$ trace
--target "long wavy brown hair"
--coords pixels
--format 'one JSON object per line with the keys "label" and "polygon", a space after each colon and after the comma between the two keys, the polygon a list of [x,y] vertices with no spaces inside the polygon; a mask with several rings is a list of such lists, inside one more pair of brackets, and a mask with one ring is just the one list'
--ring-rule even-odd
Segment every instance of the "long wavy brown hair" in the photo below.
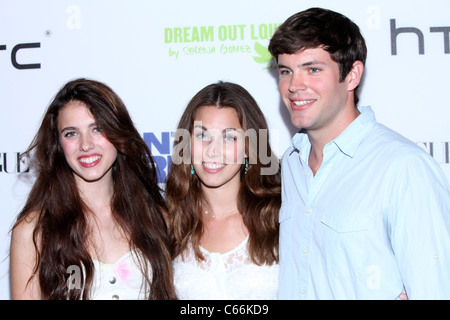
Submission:
{"label": "long wavy brown hair", "polygon": [[238,209],[242,214],[244,223],[249,231],[249,253],[253,262],[259,265],[265,263],[270,265],[278,261],[278,238],[279,232],[278,215],[281,204],[279,167],[279,160],[270,148],[267,122],[257,103],[247,90],[237,84],[226,82],[221,82],[204,87],[194,96],[187,106],[179,122],[174,144],[172,159],[185,159],[181,161],[173,161],[167,177],[165,194],[169,210],[169,228],[172,239],[172,251],[173,257],[181,255],[191,240],[197,260],[204,259],[199,248],[199,244],[203,231],[203,226],[200,216],[203,200],[201,183],[196,175],[192,175],[190,171],[190,139],[186,137],[186,132],[192,133],[194,120],[198,109],[203,106],[215,106],[219,108],[234,108],[237,112],[240,123],[244,131],[258,133],[246,135],[246,150],[250,163],[246,175],[244,163],[241,169],[241,185],[238,194]]}
{"label": "long wavy brown hair", "polygon": [[[46,111],[39,129],[29,148],[22,156],[29,157],[31,166],[36,171],[36,179],[26,203],[17,220],[16,225],[33,212],[39,213],[33,236],[37,257],[33,276],[38,276],[43,299],[88,299],[93,280],[94,268],[89,249],[89,228],[86,215],[91,211],[83,201],[76,186],[73,172],[66,161],[59,139],[57,120],[59,112],[69,101],[79,101],[84,103],[92,114],[105,136],[117,149],[118,155],[112,169],[114,191],[111,203],[113,217],[129,237],[130,247],[138,250],[142,257],[139,262],[145,281],[145,288],[150,289],[149,299],[175,299],[169,242],[165,220],[167,208],[157,182],[156,171],[150,150],[135,127],[123,101],[106,85],[97,81],[82,79],[78,79],[69,82],[58,92]],[[69,289],[67,283],[68,277],[67,268],[72,265],[83,266],[82,290]]]}

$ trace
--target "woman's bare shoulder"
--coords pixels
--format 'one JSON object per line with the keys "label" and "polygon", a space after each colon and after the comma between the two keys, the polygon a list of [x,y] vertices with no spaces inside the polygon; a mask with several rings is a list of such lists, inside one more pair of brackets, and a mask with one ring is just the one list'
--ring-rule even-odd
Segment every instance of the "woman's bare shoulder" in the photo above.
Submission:
{"label": "woman's bare shoulder", "polygon": [[37,224],[39,217],[39,211],[30,211],[26,216],[21,219],[17,221],[12,230],[11,241],[20,241],[20,242],[32,240],[34,233],[35,228]]}

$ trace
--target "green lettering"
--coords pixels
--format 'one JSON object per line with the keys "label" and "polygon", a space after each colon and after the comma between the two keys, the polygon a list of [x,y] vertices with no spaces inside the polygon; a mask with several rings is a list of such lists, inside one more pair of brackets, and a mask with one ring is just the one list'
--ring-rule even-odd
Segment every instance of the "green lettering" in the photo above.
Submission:
{"label": "green lettering", "polygon": [[201,40],[204,41],[214,41],[214,31],[213,26],[205,27],[202,26],[201,29]]}
{"label": "green lettering", "polygon": [[221,25],[218,29],[219,33],[219,40],[223,41],[227,40],[227,30],[226,26]]}
{"label": "green lettering", "polygon": [[174,28],[174,41],[175,43],[179,42],[183,42],[182,35],[182,29],[180,28]]}
{"label": "green lettering", "polygon": [[265,24],[260,24],[259,27],[259,38],[262,39],[266,39],[268,37],[267,32],[267,25]]}
{"label": "green lettering", "polygon": [[254,24],[251,24],[251,39],[254,40],[258,40],[258,38],[255,34],[255,28]]}
{"label": "green lettering", "polygon": [[165,43],[171,43],[173,39],[173,33],[171,28],[166,28],[165,27],[164,32]]}
{"label": "green lettering", "polygon": [[191,28],[187,27],[184,27],[183,30],[183,38],[184,42],[191,42],[191,40],[189,38],[190,34],[189,33],[189,29]]}
{"label": "green lettering", "polygon": [[232,40],[233,41],[237,39],[237,26],[235,25],[232,25],[228,26],[229,41],[230,40]]}
{"label": "green lettering", "polygon": [[244,27],[245,29],[246,25],[238,25],[238,26],[240,29],[240,40],[244,40]]}
{"label": "green lettering", "polygon": [[199,42],[200,40],[198,29],[197,27],[193,27],[192,32],[192,36],[191,41],[194,42]]}

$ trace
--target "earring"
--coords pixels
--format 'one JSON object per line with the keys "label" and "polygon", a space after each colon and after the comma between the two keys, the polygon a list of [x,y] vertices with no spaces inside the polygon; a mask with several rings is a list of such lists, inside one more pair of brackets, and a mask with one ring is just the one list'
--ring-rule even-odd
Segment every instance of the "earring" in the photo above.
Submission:
{"label": "earring", "polygon": [[245,158],[245,163],[244,174],[247,174],[248,168],[249,166],[248,157]]}
{"label": "earring", "polygon": [[191,172],[190,170],[192,176],[193,174],[194,176],[195,171],[193,166],[191,163]]}

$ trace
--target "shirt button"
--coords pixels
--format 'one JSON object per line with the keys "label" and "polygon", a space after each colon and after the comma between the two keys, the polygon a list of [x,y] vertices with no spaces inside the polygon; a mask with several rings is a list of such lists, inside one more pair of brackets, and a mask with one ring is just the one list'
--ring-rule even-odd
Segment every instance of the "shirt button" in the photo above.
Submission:
{"label": "shirt button", "polygon": [[305,176],[309,176],[310,174],[307,170],[305,173]]}
{"label": "shirt button", "polygon": [[116,278],[115,277],[111,277],[109,280],[110,284],[112,284],[116,283]]}
{"label": "shirt button", "polygon": [[306,254],[308,252],[307,248],[304,248],[302,251],[303,254]]}
{"label": "shirt button", "polygon": [[117,295],[113,295],[112,298],[114,300],[119,300],[119,296]]}
{"label": "shirt button", "polygon": [[303,295],[306,293],[305,289],[302,289],[301,292],[302,296]]}
{"label": "shirt button", "polygon": [[307,208],[306,210],[306,214],[307,212],[308,214],[312,212],[312,209],[311,208]]}

